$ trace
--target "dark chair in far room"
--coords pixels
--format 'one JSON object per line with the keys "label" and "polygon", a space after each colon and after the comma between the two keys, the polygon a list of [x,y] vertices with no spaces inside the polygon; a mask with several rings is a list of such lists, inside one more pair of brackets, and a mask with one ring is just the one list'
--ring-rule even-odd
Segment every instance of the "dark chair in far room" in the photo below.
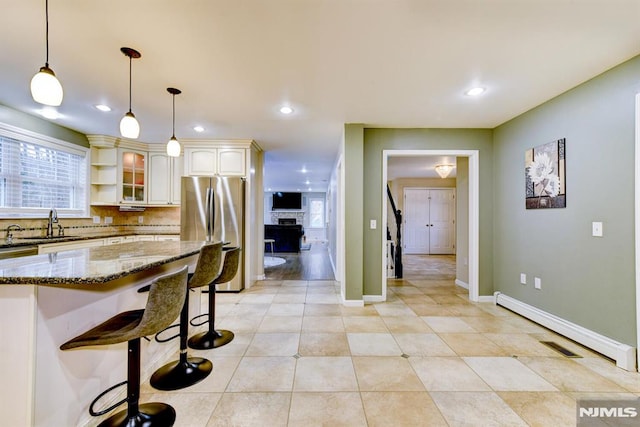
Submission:
{"label": "dark chair in far room", "polygon": [[[194,349],[210,349],[220,347],[232,341],[234,337],[233,332],[226,330],[215,330],[215,307],[216,285],[226,283],[232,280],[237,275],[240,256],[240,247],[223,248],[224,258],[222,272],[213,282],[208,285],[209,298],[208,305],[209,312],[195,317],[191,321],[192,326],[200,326],[208,322],[208,330],[195,335],[188,340],[188,346]],[[195,320],[206,316],[208,319],[198,324]]]}
{"label": "dark chair in far room", "polygon": [[[150,286],[149,294],[145,308],[123,312],[61,345],[60,350],[66,350],[86,346],[107,345],[128,342],[128,357],[127,380],[109,388],[98,396],[90,405],[89,411],[92,416],[104,415],[123,403],[127,402],[127,409],[119,412],[102,422],[99,426],[118,426],[137,427],[172,426],[176,418],[176,412],[170,405],[156,402],[139,405],[140,381],[140,338],[154,334],[171,324],[180,313],[187,293],[187,266],[178,272],[157,278]],[[104,410],[96,412],[94,406],[98,400],[116,388],[127,384],[127,398]]]}
{"label": "dark chair in far room", "polygon": [[[179,359],[163,366],[154,372],[150,379],[151,386],[160,390],[178,390],[195,384],[207,377],[211,373],[212,364],[208,359],[197,357],[188,357],[187,346],[189,319],[188,307],[189,303],[189,291],[186,297],[180,315],[180,321],[178,325],[173,325],[156,335],[156,341],[165,342],[177,337],[180,338],[180,350]],[[189,289],[205,286],[212,282],[219,274],[221,262],[222,242],[203,245],[201,249],[193,275],[189,278],[188,285]],[[165,339],[158,337],[161,333],[172,327],[179,327],[179,334]]]}

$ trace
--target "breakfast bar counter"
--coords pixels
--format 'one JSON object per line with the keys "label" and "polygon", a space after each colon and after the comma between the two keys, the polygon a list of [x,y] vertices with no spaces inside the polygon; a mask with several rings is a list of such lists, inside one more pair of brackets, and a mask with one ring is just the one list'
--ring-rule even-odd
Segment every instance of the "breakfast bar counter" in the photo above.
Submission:
{"label": "breakfast bar counter", "polygon": [[[128,310],[143,308],[146,302],[146,294],[136,291],[160,276],[176,271],[188,264],[193,269],[203,241],[141,241],[0,260],[0,376],[2,383],[0,390],[0,420],[6,426],[35,426],[88,425],[93,421],[87,411],[90,402],[102,391],[126,378],[126,351],[122,351],[123,343],[100,348],[98,354],[93,347],[62,352],[59,347],[62,343],[118,313]],[[142,340],[142,377],[149,376],[155,366],[168,361],[175,348],[171,345],[163,345]],[[192,298],[189,310],[199,311],[198,298]]]}

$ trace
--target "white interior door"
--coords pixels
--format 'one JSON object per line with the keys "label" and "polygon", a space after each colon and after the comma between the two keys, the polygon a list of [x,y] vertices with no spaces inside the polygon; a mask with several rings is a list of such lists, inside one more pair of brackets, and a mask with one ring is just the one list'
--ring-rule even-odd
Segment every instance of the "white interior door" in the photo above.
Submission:
{"label": "white interior door", "polygon": [[422,188],[404,188],[404,202],[403,221],[404,229],[402,234],[404,253],[409,254],[429,254],[429,190]]}
{"label": "white interior door", "polygon": [[454,254],[455,222],[455,197],[453,189],[434,189],[429,191],[429,254]]}
{"label": "white interior door", "polygon": [[403,232],[402,237],[404,242],[403,246],[405,254],[455,254],[455,193],[453,189],[404,188],[404,193]]}

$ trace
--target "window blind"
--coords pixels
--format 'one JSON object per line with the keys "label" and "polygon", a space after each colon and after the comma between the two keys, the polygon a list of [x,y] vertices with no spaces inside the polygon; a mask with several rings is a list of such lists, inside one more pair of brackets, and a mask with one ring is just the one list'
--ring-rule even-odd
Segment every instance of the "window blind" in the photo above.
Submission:
{"label": "window blind", "polygon": [[85,156],[64,150],[4,136],[0,136],[0,207],[5,212],[9,211],[18,213],[38,209],[46,210],[54,208],[62,213],[75,214],[84,212],[86,202],[86,195],[87,170]]}

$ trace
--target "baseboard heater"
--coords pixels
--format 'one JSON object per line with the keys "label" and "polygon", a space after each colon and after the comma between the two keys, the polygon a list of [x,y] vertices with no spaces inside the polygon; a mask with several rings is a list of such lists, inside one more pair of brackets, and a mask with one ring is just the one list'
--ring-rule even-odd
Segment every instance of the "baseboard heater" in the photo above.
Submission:
{"label": "baseboard heater", "polygon": [[628,371],[636,371],[636,348],[618,342],[578,325],[551,314],[513,298],[499,292],[494,292],[494,303],[504,307],[522,316],[550,329],[616,361],[617,366]]}

